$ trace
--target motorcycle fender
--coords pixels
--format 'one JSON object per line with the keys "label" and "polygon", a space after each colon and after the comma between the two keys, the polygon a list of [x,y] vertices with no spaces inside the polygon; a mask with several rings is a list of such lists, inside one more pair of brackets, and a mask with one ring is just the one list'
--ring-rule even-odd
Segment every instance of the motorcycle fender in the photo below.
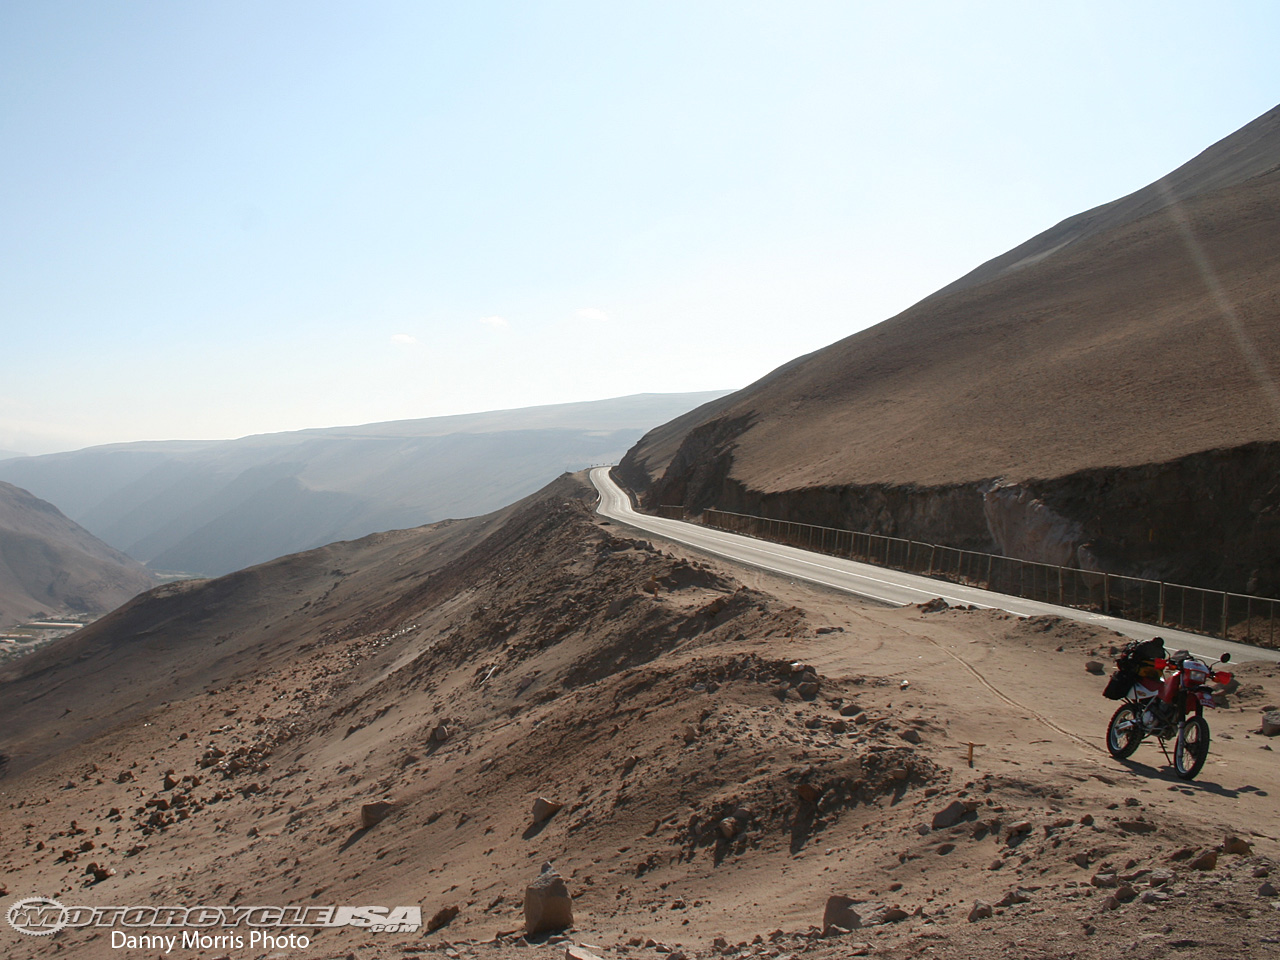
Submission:
{"label": "motorcycle fender", "polygon": [[1204,689],[1195,690],[1195,695],[1202,706],[1212,708],[1216,706],[1211,692]]}

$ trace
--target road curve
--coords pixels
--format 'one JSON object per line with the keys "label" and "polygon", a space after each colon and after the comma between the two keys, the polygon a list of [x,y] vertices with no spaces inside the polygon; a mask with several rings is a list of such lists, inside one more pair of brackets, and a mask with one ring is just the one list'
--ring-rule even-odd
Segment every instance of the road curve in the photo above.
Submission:
{"label": "road curve", "polygon": [[1262,660],[1280,663],[1280,651],[1255,647],[1052,604],[1034,601],[822,554],[685,522],[638,513],[633,509],[629,496],[612,480],[609,467],[593,467],[590,476],[600,495],[598,514],[641,531],[731,561],[762,569],[779,575],[821,585],[891,606],[903,606],[941,597],[949,603],[999,609],[1024,617],[1051,615],[1099,625],[1136,639],[1164,638],[1168,650],[1183,649],[1214,661],[1222,652],[1230,652],[1232,661]]}

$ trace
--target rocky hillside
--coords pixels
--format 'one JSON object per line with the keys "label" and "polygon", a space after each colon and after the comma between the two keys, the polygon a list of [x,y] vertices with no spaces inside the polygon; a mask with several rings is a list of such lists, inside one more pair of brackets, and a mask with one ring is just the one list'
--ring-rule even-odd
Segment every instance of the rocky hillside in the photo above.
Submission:
{"label": "rocky hillside", "polygon": [[616,460],[646,430],[723,393],[647,394],[599,401],[253,436],[232,441],[131,443],[0,462],[0,479],[19,484],[47,499],[106,542],[156,570],[216,575],[330,542],[492,511],[536,490],[563,471]]}
{"label": "rocky hillside", "polygon": [[65,517],[56,507],[11,484],[0,482],[0,628],[34,616],[102,614],[154,585],[154,579],[140,564],[111,548]]}
{"label": "rocky hillside", "polygon": [[[428,930],[391,934],[355,929],[309,931],[316,960],[418,955],[505,959],[546,943],[557,956],[716,957],[1001,956],[1015,942],[1018,956],[1157,957],[1194,939],[1197,957],[1249,960],[1271,956],[1280,850],[1279,777],[1257,732],[1259,707],[1280,696],[1276,667],[1249,665],[1214,725],[1213,755],[1199,782],[1174,785],[1154,746],[1119,765],[1097,745],[1111,707],[1085,660],[1107,656],[1116,636],[1083,625],[938,606],[895,610],[712,564],[597,520],[583,479],[569,476],[499,514],[328,546],[208,582],[171,585],[141,597],[88,629],[0,672],[0,748],[13,755],[0,794],[0,907],[34,893],[76,903],[420,905]],[[526,889],[537,878],[560,878],[573,921],[568,931],[527,932]],[[60,955],[98,958],[109,943],[107,930],[59,933]],[[0,953],[17,949],[16,933],[0,929]]]}
{"label": "rocky hillside", "polygon": [[1271,254],[1280,238],[1280,107],[1141,191],[1061,223],[889,320],[785,366],[754,385],[650,432],[623,460],[622,475],[651,505],[714,506],[1200,585],[1280,595],[1280,323],[1280,261]]}

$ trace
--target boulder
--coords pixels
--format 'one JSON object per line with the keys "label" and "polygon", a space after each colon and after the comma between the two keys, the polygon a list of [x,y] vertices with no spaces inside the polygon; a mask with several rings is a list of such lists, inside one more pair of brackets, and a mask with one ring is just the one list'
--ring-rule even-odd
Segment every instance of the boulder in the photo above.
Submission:
{"label": "boulder", "polygon": [[992,918],[993,914],[993,907],[989,904],[980,900],[975,902],[968,916],[968,922],[975,922],[982,919]]}
{"label": "boulder", "polygon": [[1092,674],[1102,676],[1105,672],[1105,668],[1103,664],[1096,660],[1088,660],[1085,664],[1086,671]]}
{"label": "boulder", "polygon": [[450,905],[442,908],[435,913],[428,921],[426,927],[426,931],[430,933],[442,928],[448,924],[460,914],[460,908],[455,905]]}
{"label": "boulder", "polygon": [[1249,855],[1252,851],[1252,846],[1248,841],[1236,836],[1228,836],[1224,842],[1223,849],[1225,853],[1239,855]]}
{"label": "boulder", "polygon": [[383,820],[394,810],[396,805],[393,799],[388,798],[363,804],[361,808],[361,824],[363,828],[371,828]]}
{"label": "boulder", "polygon": [[954,800],[946,807],[934,814],[932,821],[932,830],[946,829],[956,825],[969,816],[977,806],[971,802],[967,803],[959,800]]}
{"label": "boulder", "polygon": [[1280,735],[1280,711],[1271,711],[1264,714],[1262,720],[1262,733],[1266,736],[1270,737]]}
{"label": "boulder", "polygon": [[841,895],[832,895],[828,900],[824,909],[823,930],[824,935],[857,929],[862,926],[861,918],[855,909],[857,902],[851,898]]}
{"label": "boulder", "polygon": [[534,823],[541,823],[548,820],[564,806],[558,802],[539,797],[534,802],[532,809],[532,817]]}
{"label": "boulder", "polygon": [[565,960],[603,960],[598,955],[579,945],[570,944],[566,947]]}
{"label": "boulder", "polygon": [[525,890],[524,909],[526,934],[531,935],[568,928],[573,924],[572,901],[563,879],[553,868],[545,869]]}
{"label": "boulder", "polygon": [[1218,855],[1217,850],[1210,850],[1203,853],[1190,862],[1189,866],[1193,869],[1204,871],[1209,871],[1216,868]]}

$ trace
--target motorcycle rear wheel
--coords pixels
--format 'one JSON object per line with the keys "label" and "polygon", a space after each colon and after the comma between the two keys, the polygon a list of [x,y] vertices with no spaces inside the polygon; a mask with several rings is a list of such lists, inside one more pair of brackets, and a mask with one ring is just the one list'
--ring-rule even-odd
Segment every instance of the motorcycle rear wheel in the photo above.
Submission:
{"label": "motorcycle rear wheel", "polygon": [[1109,723],[1107,730],[1107,745],[1109,753],[1116,759],[1125,759],[1134,753],[1143,739],[1143,727],[1138,709],[1133,703],[1124,703],[1116,710]]}
{"label": "motorcycle rear wheel", "polygon": [[1201,770],[1207,758],[1209,748],[1210,736],[1207,723],[1202,717],[1194,716],[1186,720],[1179,733],[1175,744],[1173,758],[1175,771],[1178,777],[1185,780],[1194,779]]}

